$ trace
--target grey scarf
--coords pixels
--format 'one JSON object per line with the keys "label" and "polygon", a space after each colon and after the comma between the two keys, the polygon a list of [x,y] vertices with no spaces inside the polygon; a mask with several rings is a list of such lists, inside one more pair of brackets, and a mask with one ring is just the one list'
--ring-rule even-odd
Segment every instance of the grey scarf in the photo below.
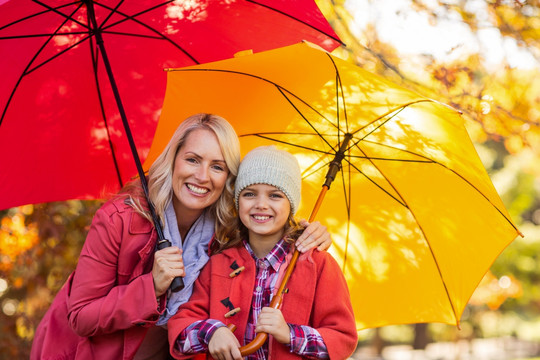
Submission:
{"label": "grey scarf", "polygon": [[178,229],[177,220],[173,205],[171,201],[165,212],[164,236],[171,241],[172,245],[184,250],[183,251],[183,258],[186,276],[183,279],[185,287],[181,291],[174,293],[169,290],[167,294],[167,303],[165,311],[160,317],[156,325],[165,325],[171,316],[173,316],[181,305],[188,301],[193,291],[193,286],[202,268],[207,262],[209,258],[208,253],[208,245],[210,240],[214,233],[214,228],[215,220],[209,211],[205,210],[201,216],[196,220],[187,234],[183,243]]}

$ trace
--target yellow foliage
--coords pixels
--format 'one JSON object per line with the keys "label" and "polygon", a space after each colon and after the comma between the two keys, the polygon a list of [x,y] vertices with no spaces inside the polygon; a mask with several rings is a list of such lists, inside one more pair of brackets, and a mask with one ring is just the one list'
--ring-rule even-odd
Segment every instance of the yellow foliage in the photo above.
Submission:
{"label": "yellow foliage", "polygon": [[489,271],[484,277],[470,300],[469,303],[473,305],[487,305],[492,310],[498,309],[504,302],[508,298],[519,298],[524,293],[520,282],[512,275],[497,278]]}
{"label": "yellow foliage", "polygon": [[34,333],[34,328],[30,322],[24,317],[18,317],[16,321],[16,331],[18,336],[23,339],[27,339],[29,340],[33,339]]}
{"label": "yellow foliage", "polygon": [[37,226],[34,224],[25,225],[25,214],[31,213],[32,210],[26,207],[14,209],[15,213],[9,216],[2,218],[0,222],[0,254],[2,254],[0,265],[0,271],[7,271],[11,269],[16,258],[21,254],[30,249],[38,243],[39,239]]}

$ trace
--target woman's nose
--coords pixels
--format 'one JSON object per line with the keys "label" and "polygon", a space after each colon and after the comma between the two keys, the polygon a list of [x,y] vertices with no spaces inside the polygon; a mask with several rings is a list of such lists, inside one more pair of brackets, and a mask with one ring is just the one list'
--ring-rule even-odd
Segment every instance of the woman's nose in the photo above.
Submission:
{"label": "woman's nose", "polygon": [[200,166],[197,170],[195,175],[196,175],[197,180],[202,181],[207,181],[209,178],[209,171],[208,167],[204,166]]}

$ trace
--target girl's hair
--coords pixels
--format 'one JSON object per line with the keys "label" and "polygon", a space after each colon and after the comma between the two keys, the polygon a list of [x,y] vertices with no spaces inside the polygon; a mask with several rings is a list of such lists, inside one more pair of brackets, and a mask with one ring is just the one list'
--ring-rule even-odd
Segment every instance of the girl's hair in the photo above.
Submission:
{"label": "girl's hair", "polygon": [[[229,224],[234,219],[233,189],[240,161],[240,147],[238,137],[233,128],[225,119],[217,115],[201,113],[192,116],[183,121],[178,127],[165,148],[149,169],[148,180],[149,196],[155,208],[157,215],[163,223],[165,210],[174,196],[173,191],[172,176],[176,155],[185,142],[190,133],[198,129],[204,129],[213,132],[217,138],[229,172],[224,190],[216,202],[208,208],[215,217],[216,222],[215,229],[216,237],[222,238],[225,224]],[[146,206],[142,205],[141,200],[142,190],[139,182],[138,190],[134,184],[126,185],[122,192],[129,192],[132,206],[143,216],[152,220]]]}
{"label": "girl's hair", "polygon": [[[216,237],[215,241],[212,244],[211,250],[212,254],[218,253],[228,248],[239,246],[241,246],[243,240],[248,240],[248,229],[241,221],[235,208],[234,211],[234,219],[229,223],[224,226],[224,230],[221,234],[222,237]],[[295,242],[297,238],[301,235],[305,228],[298,223],[291,211],[290,213],[284,227],[284,233],[283,237],[287,243],[291,243]]]}

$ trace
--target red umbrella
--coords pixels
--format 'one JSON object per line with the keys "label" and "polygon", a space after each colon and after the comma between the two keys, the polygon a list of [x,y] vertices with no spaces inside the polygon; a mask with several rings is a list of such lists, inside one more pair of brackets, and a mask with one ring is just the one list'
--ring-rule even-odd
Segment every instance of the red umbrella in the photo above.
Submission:
{"label": "red umbrella", "polygon": [[[166,76],[162,68],[185,66],[232,57],[235,52],[246,49],[260,51],[283,46],[306,39],[331,51],[341,43],[312,0],[230,0],[166,1],[78,0],[0,0],[0,151],[2,155],[0,177],[0,209],[31,203],[77,199],[98,198],[117,189],[136,174],[137,148],[141,159],[145,158],[152,139],[164,96]],[[130,126],[134,141],[129,140]]]}

